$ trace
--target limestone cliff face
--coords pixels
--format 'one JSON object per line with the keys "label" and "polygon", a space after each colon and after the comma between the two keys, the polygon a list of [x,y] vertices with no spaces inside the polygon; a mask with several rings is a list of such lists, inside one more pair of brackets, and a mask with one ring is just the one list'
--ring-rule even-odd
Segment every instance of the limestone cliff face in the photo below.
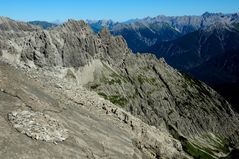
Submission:
{"label": "limestone cliff face", "polygon": [[[127,111],[147,124],[154,126],[159,130],[164,130],[169,133],[176,139],[180,141],[184,150],[194,157],[199,157],[218,158],[222,156],[226,156],[229,151],[228,147],[239,148],[239,115],[232,110],[230,105],[218,94],[203,83],[192,79],[167,65],[163,59],[158,59],[154,56],[150,54],[134,55],[128,47],[124,39],[120,36],[113,37],[106,28],[96,35],[84,21],[78,21],[70,20],[66,23],[51,30],[44,30],[37,28],[36,30],[26,29],[22,29],[21,25],[16,25],[19,27],[18,32],[7,29],[1,31],[0,38],[1,61],[7,62],[14,65],[19,65],[30,70],[36,68],[40,70],[45,69],[51,70],[53,75],[57,73],[57,77],[74,84],[78,87],[83,84],[87,88],[98,93],[100,96]],[[147,153],[153,150],[154,157],[157,158],[157,146],[147,145],[144,148],[137,140],[136,145],[140,151]],[[76,97],[77,92],[72,91],[72,99]],[[130,124],[129,118],[124,118],[123,121]],[[105,107],[106,112],[113,111]],[[146,138],[141,142],[146,142]],[[81,101],[74,101],[78,103]]]}
{"label": "limestone cliff face", "polygon": [[[2,42],[1,47],[2,47],[1,51],[10,55],[15,54],[20,55],[18,62],[22,61],[25,63],[33,62],[37,66],[41,67],[46,66],[53,66],[76,67],[83,66],[90,62],[93,58],[104,58],[111,59],[115,60],[124,58],[121,56],[126,53],[130,51],[129,50],[124,39],[120,36],[116,37],[111,36],[107,30],[102,30],[102,32],[98,34],[94,34],[88,25],[83,21],[78,21],[70,20],[61,26],[58,27],[51,30],[46,30],[36,29],[36,31],[32,31],[31,28],[32,26],[28,24],[24,25],[20,22],[16,22],[12,25],[10,20],[5,18],[5,21],[10,21],[6,29],[3,29],[3,34],[1,38]],[[16,27],[20,29],[16,29],[20,32],[18,34],[11,29]],[[29,25],[30,27],[28,30],[24,28]],[[9,37],[6,39],[4,38]]]}

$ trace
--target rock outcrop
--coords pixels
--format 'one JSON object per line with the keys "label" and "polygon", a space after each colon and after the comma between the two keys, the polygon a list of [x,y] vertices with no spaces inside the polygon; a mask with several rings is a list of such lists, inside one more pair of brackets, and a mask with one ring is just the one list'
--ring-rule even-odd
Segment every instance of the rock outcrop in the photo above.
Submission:
{"label": "rock outcrop", "polygon": [[40,112],[26,111],[13,111],[8,114],[8,118],[11,123],[12,123],[13,127],[17,129],[20,132],[27,135],[28,136],[33,138],[33,139],[46,141],[49,142],[53,142],[55,143],[60,141],[64,141],[68,136],[67,130],[56,120],[52,118],[48,115],[46,115]]}

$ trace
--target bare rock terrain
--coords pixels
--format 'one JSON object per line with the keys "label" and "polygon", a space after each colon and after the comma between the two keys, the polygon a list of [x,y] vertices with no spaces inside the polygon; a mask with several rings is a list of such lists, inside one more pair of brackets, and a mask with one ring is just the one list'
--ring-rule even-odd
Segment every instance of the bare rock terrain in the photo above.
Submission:
{"label": "bare rock terrain", "polygon": [[[22,70],[17,70],[2,63],[0,67],[1,85],[2,92],[0,94],[1,102],[0,106],[1,114],[1,147],[0,156],[7,158],[102,158],[155,158],[160,155],[163,158],[191,158],[183,152],[181,143],[172,137],[165,129],[160,130],[146,124],[110,102],[103,99],[93,92],[90,92],[82,87],[75,85],[70,82],[61,82],[62,79],[50,76],[43,76],[40,74],[35,74],[28,71],[27,74],[21,73]],[[62,88],[56,87],[55,83],[60,84]],[[41,107],[38,103],[44,103],[45,107]],[[23,97],[28,95],[28,99]],[[31,103],[28,102],[31,98]]]}
{"label": "bare rock terrain", "polygon": [[0,104],[0,126],[2,131],[0,135],[0,157],[9,158],[193,158],[217,158],[229,156],[239,148],[239,115],[232,109],[230,104],[212,89],[200,81],[196,81],[172,68],[162,59],[158,59],[150,54],[133,54],[121,36],[112,36],[108,30],[104,29],[98,34],[94,33],[84,21],[71,20],[55,28],[45,30],[26,24],[2,17],[0,25]]}

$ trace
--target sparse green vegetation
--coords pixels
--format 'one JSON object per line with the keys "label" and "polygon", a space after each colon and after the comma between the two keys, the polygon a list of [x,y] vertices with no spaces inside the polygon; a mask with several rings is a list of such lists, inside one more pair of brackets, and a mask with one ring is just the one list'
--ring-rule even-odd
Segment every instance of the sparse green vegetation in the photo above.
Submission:
{"label": "sparse green vegetation", "polygon": [[119,95],[114,95],[108,96],[104,93],[103,92],[99,92],[98,95],[102,96],[103,98],[110,101],[114,104],[118,105],[122,107],[125,107],[128,102],[127,99]]}
{"label": "sparse green vegetation", "polygon": [[[204,159],[212,159],[217,158],[219,157],[215,155],[219,152],[223,152],[221,153],[227,154],[230,152],[229,148],[228,144],[229,145],[227,141],[217,136],[215,136],[212,134],[204,134],[206,135],[202,135],[200,138],[196,139],[191,139],[189,140],[185,138],[179,138],[180,142],[181,141],[184,151],[186,152],[195,158]],[[207,144],[206,145],[203,141],[202,143],[201,140],[205,140]]]}
{"label": "sparse green vegetation", "polygon": [[188,153],[195,158],[200,159],[215,159],[215,157],[214,157],[208,153],[208,152],[193,144],[188,141],[184,141],[186,142],[183,145],[183,149]]}
{"label": "sparse green vegetation", "polygon": [[[205,135],[203,135],[203,137],[209,139],[211,144],[215,149],[216,150],[224,153],[228,153],[230,152],[229,147],[229,142],[223,138],[219,136],[212,137],[211,135],[207,134]],[[210,151],[213,151],[211,148]]]}
{"label": "sparse green vegetation", "polygon": [[[200,92],[201,93],[205,94],[205,95],[210,97],[211,95],[209,91],[208,93],[208,90],[203,86],[201,81],[194,79],[188,75],[184,73],[182,73],[182,74],[184,78],[186,83],[191,86],[197,87],[197,88]],[[185,87],[187,87],[187,85],[182,86]]]}
{"label": "sparse green vegetation", "polygon": [[110,73],[110,77],[115,78],[120,78],[120,76],[114,72],[111,74]]}
{"label": "sparse green vegetation", "polygon": [[109,76],[111,77],[105,77],[103,74],[101,80],[99,81],[105,84],[114,85],[112,84],[117,84],[121,85],[122,83],[121,79],[119,77],[121,76],[119,76],[115,73],[114,73]]}
{"label": "sparse green vegetation", "polygon": [[138,77],[139,84],[140,82],[141,86],[144,82],[144,80],[140,74]]}
{"label": "sparse green vegetation", "polygon": [[127,76],[125,75],[121,75],[122,80],[126,83],[130,81],[129,80]]}
{"label": "sparse green vegetation", "polygon": [[101,92],[100,92],[97,94],[101,96],[105,99],[107,99],[107,95],[105,93]]}
{"label": "sparse green vegetation", "polygon": [[150,69],[150,67],[149,66],[146,66],[142,67],[142,70],[147,71],[151,70]]}
{"label": "sparse green vegetation", "polygon": [[127,99],[121,96],[117,95],[112,95],[114,96],[109,96],[108,98],[112,103],[122,106],[120,107],[124,107],[127,103]]}
{"label": "sparse green vegetation", "polygon": [[152,85],[157,85],[156,80],[156,78],[149,78],[145,76],[141,75],[138,75],[138,80],[141,85],[146,82],[147,83],[151,84]]}
{"label": "sparse green vegetation", "polygon": [[115,84],[118,83],[116,84],[121,84],[121,80],[119,79],[106,79],[105,78],[104,83],[111,85]]}
{"label": "sparse green vegetation", "polygon": [[176,129],[172,126],[171,125],[167,125],[171,135],[175,138],[179,140],[181,143],[184,151],[188,153],[190,155],[197,159],[214,159],[216,158],[211,155],[212,154],[214,153],[209,153],[198,146],[192,143],[186,138],[180,135]]}
{"label": "sparse green vegetation", "polygon": [[110,77],[111,77],[116,80],[120,80],[126,83],[127,81],[128,83],[128,78],[127,77],[123,75],[119,75],[114,72],[111,74],[110,73]]}

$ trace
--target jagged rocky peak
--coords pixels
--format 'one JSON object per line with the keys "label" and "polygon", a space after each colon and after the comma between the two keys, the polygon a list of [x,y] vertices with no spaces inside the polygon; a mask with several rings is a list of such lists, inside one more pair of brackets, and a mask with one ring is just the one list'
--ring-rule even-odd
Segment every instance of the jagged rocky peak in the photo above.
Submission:
{"label": "jagged rocky peak", "polygon": [[33,31],[39,29],[39,27],[31,25],[30,24],[18,21],[15,21],[7,17],[0,17],[0,30],[5,31],[12,31],[10,30],[15,31]]}
{"label": "jagged rocky peak", "polygon": [[86,20],[87,23],[92,24],[97,24],[101,25],[105,27],[109,27],[114,24],[117,23],[110,19],[108,20]]}
{"label": "jagged rocky peak", "polygon": [[238,17],[239,17],[239,12],[238,12],[234,14],[232,15]]}
{"label": "jagged rocky peak", "polygon": [[0,16],[0,24],[6,23],[6,22],[10,20],[10,18],[6,17]]}
{"label": "jagged rocky peak", "polygon": [[[23,34],[18,38],[14,32],[12,36],[11,43],[7,43],[1,46],[8,46],[12,48],[12,50],[4,50],[5,52],[18,54],[20,56],[8,58],[10,56],[4,56],[9,59],[13,59],[17,58],[25,64],[30,65],[34,64],[34,65],[42,67],[47,66],[55,66],[76,67],[83,66],[94,58],[103,56],[103,59],[120,60],[129,50],[126,43],[124,39],[120,36],[113,37],[108,30],[104,30],[99,34],[95,34],[88,25],[83,20],[79,21],[73,20],[67,20],[69,21],[55,28],[48,30],[39,29],[28,34]],[[21,38],[21,40],[15,40],[19,38]],[[17,45],[15,42],[13,41],[17,41]],[[13,23],[18,23],[16,22],[13,21]]]}
{"label": "jagged rocky peak", "polygon": [[127,54],[131,52],[131,50],[129,49],[125,40],[122,36],[115,36],[111,35],[110,30],[109,32],[108,28],[103,28],[98,34],[98,36],[101,41],[103,45],[104,51],[103,56],[105,61],[106,59],[111,61],[111,63],[116,65],[121,63],[125,56]]}
{"label": "jagged rocky peak", "polygon": [[108,28],[104,27],[98,34],[100,38],[104,41],[114,40],[113,39],[118,43],[118,45],[123,47],[124,48],[128,47],[127,46],[127,44],[125,40],[122,36],[118,35],[119,36],[113,36]]}
{"label": "jagged rocky peak", "polygon": [[111,34],[108,28],[104,27],[100,32],[99,35],[102,37],[110,37],[111,35]]}
{"label": "jagged rocky peak", "polygon": [[235,13],[234,15],[233,13],[231,20],[232,18],[232,21],[236,22],[234,23],[239,23],[239,13]]}
{"label": "jagged rocky peak", "polygon": [[78,21],[76,20],[69,19],[68,21],[61,26],[60,27],[60,28],[64,28],[65,31],[72,32],[81,32],[86,34],[90,34],[93,33],[92,29],[90,27],[85,21],[81,20]]}
{"label": "jagged rocky peak", "polygon": [[206,32],[206,33],[210,32],[210,35],[216,33],[214,32],[220,33],[220,32],[222,33],[226,31],[226,30],[230,30],[232,27],[226,23],[224,22],[215,22],[215,23],[209,26],[205,27],[205,29],[200,29],[201,32]]}

